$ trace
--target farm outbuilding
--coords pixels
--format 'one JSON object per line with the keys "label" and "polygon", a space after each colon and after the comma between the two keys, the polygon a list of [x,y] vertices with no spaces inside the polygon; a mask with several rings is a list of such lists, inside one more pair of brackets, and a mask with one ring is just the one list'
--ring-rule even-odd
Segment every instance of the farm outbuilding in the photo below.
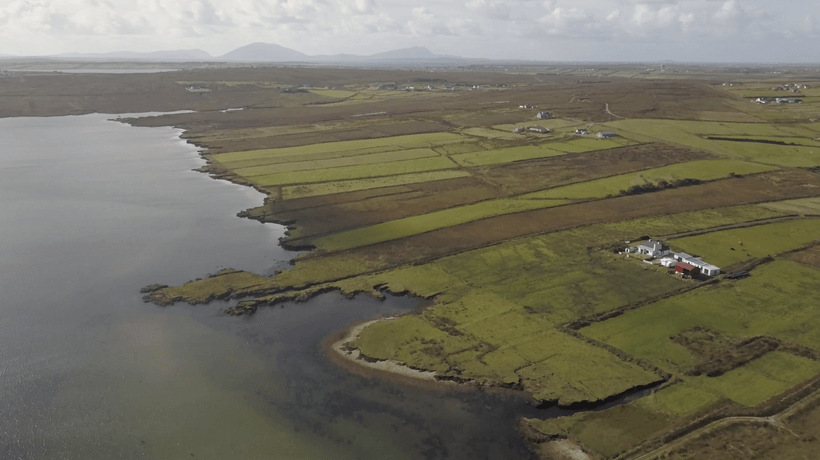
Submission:
{"label": "farm outbuilding", "polygon": [[682,274],[687,275],[694,276],[699,272],[698,268],[691,265],[684,263],[680,262],[675,265],[675,271]]}
{"label": "farm outbuilding", "polygon": [[700,259],[685,253],[676,253],[673,257],[680,262],[697,268],[699,272],[706,276],[718,276],[721,272],[719,267],[707,263]]}
{"label": "farm outbuilding", "polygon": [[614,132],[610,131],[602,131],[597,133],[597,137],[600,138],[612,138],[617,136]]}
{"label": "farm outbuilding", "polygon": [[547,119],[551,118],[551,114],[549,112],[543,111],[537,113],[536,118],[541,119]]}

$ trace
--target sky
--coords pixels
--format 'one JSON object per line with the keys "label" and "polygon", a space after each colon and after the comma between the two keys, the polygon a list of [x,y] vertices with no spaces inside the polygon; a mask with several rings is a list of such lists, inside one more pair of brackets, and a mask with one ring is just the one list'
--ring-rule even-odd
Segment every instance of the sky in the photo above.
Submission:
{"label": "sky", "polygon": [[820,2],[813,0],[418,0],[411,2],[399,0],[0,0],[0,54],[21,55],[46,55],[67,52],[151,51],[198,48],[216,56],[252,42],[275,43],[310,55],[348,53],[363,55],[421,45],[435,53],[468,57],[568,61],[640,61],[792,63],[820,63]]}

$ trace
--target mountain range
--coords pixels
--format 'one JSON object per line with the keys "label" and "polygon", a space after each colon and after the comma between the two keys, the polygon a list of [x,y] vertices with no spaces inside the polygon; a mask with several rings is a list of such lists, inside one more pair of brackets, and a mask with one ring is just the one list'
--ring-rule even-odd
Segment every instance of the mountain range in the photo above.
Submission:
{"label": "mountain range", "polygon": [[173,50],[140,53],[127,51],[103,53],[66,53],[44,57],[68,59],[137,60],[162,61],[213,61],[246,62],[283,62],[296,63],[300,62],[311,63],[354,63],[396,61],[421,61],[449,59],[463,59],[457,56],[441,55],[435,54],[423,47],[415,47],[400,49],[368,55],[343,54],[327,55],[310,55],[275,44],[256,42],[236,49],[220,56],[213,56],[201,49]]}

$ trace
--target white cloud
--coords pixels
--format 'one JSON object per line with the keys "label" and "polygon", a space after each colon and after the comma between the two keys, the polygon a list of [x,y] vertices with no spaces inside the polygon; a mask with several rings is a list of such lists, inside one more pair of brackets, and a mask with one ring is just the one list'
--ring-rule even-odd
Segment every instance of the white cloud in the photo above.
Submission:
{"label": "white cloud", "polygon": [[[434,51],[477,56],[494,51],[496,57],[509,57],[508,49],[549,49],[541,44],[559,41],[571,48],[601,50],[603,42],[613,49],[620,46],[636,57],[624,55],[622,59],[636,59],[643,50],[655,49],[662,44],[672,49],[683,47],[711,49],[716,42],[731,41],[741,46],[747,42],[750,50],[776,49],[769,43],[778,40],[805,40],[820,35],[820,4],[814,1],[774,2],[759,0],[468,0],[419,0],[410,7],[406,2],[395,0],[0,0],[0,53],[35,54],[69,51],[110,51],[122,49],[146,50],[200,47],[217,54],[256,40],[277,43],[310,53],[383,51],[390,46],[432,45]],[[522,58],[550,58],[547,54],[536,56],[522,51]],[[820,61],[820,51],[813,52]]]}

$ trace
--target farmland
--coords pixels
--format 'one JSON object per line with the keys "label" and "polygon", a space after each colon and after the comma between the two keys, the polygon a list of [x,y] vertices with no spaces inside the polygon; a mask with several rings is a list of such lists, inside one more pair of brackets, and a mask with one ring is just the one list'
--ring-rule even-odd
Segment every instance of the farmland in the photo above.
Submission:
{"label": "farmland", "polygon": [[[149,293],[148,299],[164,305],[176,302],[203,303],[216,298],[242,298],[233,314],[335,290],[345,295],[407,293],[428,299],[423,310],[370,324],[344,345],[370,361],[389,360],[469,387],[509,389],[527,396],[536,405],[593,409],[608,401],[624,402],[602,411],[584,410],[573,416],[521,421],[521,429],[537,450],[561,439],[599,458],[640,458],[666,446],[680,456],[715,449],[696,422],[758,416],[800,392],[820,374],[820,322],[815,318],[820,282],[817,244],[820,239],[820,123],[813,99],[799,107],[753,104],[745,98],[770,86],[768,73],[755,74],[762,81],[729,88],[715,85],[706,69],[697,77],[630,69],[602,70],[607,77],[589,83],[578,69],[561,74],[534,73],[425,72],[423,85],[415,73],[310,69],[292,76],[277,68],[276,82],[311,83],[309,90],[285,95],[288,108],[266,106],[219,114],[180,114],[132,121],[136,124],[183,126],[186,137],[205,149],[206,173],[265,191],[266,201],[241,216],[288,225],[285,247],[307,249],[288,269],[269,277],[234,271]],[[692,279],[619,252],[648,236],[726,269],[748,271],[742,278]],[[253,70],[247,70],[258,90],[272,91]],[[550,133],[511,132],[516,127],[548,127]],[[742,428],[714,436],[749,436]],[[594,133],[612,130],[618,136],[599,140]],[[553,119],[534,119],[539,110],[550,110]],[[682,447],[690,434],[701,444]],[[620,399],[647,387],[641,397]],[[217,98],[221,87],[214,82],[211,93]]]}
{"label": "farmland", "polygon": [[602,198],[608,195],[615,195],[624,192],[632,186],[657,185],[660,181],[671,182],[686,179],[694,179],[702,181],[719,179],[736,175],[741,175],[768,171],[775,168],[762,165],[733,160],[704,160],[651,169],[631,174],[627,174],[556,188],[543,192],[539,192],[525,196],[532,199],[541,198],[564,198],[569,199]]}

